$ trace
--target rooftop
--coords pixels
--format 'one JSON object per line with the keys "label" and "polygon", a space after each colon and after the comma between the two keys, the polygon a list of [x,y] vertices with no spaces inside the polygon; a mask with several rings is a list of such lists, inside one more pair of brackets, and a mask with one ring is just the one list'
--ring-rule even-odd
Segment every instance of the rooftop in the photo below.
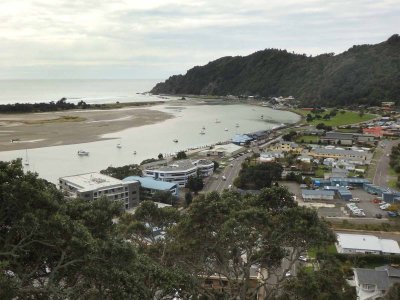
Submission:
{"label": "rooftop", "polygon": [[347,234],[341,233],[337,233],[337,237],[338,243],[342,248],[352,249],[356,249],[370,251],[380,251],[386,253],[391,253],[400,254],[400,248],[397,242],[393,240],[385,239],[379,239],[378,237],[371,235]]}
{"label": "rooftop", "polygon": [[186,171],[191,169],[196,168],[192,161],[188,160],[180,160],[178,161],[174,161],[169,164],[170,165],[164,166],[158,166],[147,168],[145,169],[150,170],[169,171]]}
{"label": "rooftop", "polygon": [[334,149],[318,148],[314,150],[316,152],[314,153],[325,154],[332,154],[345,155],[360,156],[364,156],[368,155],[368,153],[364,151],[346,150]]}
{"label": "rooftop", "polygon": [[319,195],[334,196],[335,192],[332,190],[311,190],[303,189],[302,191],[302,195]]}
{"label": "rooftop", "polygon": [[349,133],[333,132],[327,132],[325,136],[321,137],[323,138],[328,139],[353,139],[353,133]]}
{"label": "rooftop", "polygon": [[112,177],[96,172],[91,172],[93,173],[88,173],[70,176],[63,177],[59,178],[66,181],[71,185],[78,189],[78,190],[82,192],[87,191],[94,190],[114,185],[119,185],[123,183],[121,180]]}
{"label": "rooftop", "polygon": [[169,190],[172,188],[176,187],[176,184],[174,183],[167,182],[155,180],[153,178],[149,177],[130,176],[123,179],[124,182],[139,181],[142,187],[145,188],[157,190]]}

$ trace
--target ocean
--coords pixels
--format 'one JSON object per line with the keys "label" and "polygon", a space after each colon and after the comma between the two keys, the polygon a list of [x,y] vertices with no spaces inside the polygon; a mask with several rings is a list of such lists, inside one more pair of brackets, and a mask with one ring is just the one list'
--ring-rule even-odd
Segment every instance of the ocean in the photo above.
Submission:
{"label": "ocean", "polygon": [[0,104],[19,103],[28,103],[56,101],[62,98],[67,98],[69,102],[77,103],[82,100],[88,103],[102,103],[127,102],[154,101],[159,100],[155,97],[150,97],[139,93],[150,91],[155,84],[162,81],[162,79],[148,79],[110,80],[60,80],[0,80]]}

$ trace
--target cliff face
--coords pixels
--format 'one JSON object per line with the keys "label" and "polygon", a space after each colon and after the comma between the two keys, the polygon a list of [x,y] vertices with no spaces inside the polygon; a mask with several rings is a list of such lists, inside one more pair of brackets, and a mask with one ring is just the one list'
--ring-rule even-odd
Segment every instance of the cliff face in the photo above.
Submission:
{"label": "cliff face", "polygon": [[384,100],[400,103],[400,35],[394,35],[386,41],[375,45],[366,45],[354,46],[345,52],[337,55],[325,54],[314,57],[289,53],[284,50],[268,49],[243,57],[224,57],[211,62],[204,66],[197,66],[191,69],[184,75],[178,75],[172,76],[163,83],[159,83],[152,89],[151,93],[211,95],[236,95],[285,96],[292,95],[301,100],[305,104],[341,105],[362,104],[377,104]]}

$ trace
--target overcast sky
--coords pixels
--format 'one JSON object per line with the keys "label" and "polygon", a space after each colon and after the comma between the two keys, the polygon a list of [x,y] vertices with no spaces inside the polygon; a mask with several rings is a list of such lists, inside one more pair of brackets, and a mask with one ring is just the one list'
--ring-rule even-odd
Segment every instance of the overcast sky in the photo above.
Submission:
{"label": "overcast sky", "polygon": [[202,65],[221,56],[234,55],[246,55],[265,48],[277,48],[314,55],[326,52],[340,53],[355,44],[370,44],[383,41],[393,34],[400,32],[400,0],[142,0],[0,0],[0,79],[37,78],[145,78],[164,79],[173,74],[180,74],[195,65]]}

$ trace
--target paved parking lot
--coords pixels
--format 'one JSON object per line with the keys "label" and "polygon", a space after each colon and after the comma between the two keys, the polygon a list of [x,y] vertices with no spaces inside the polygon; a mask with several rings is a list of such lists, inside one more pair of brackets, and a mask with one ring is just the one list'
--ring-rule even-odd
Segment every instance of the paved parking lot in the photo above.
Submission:
{"label": "paved parking lot", "polygon": [[[383,218],[386,218],[386,211],[381,210],[378,204],[372,202],[377,196],[370,194],[359,188],[359,189],[350,190],[354,198],[359,198],[361,202],[356,203],[359,208],[363,210],[365,214],[365,218],[375,218],[377,214],[382,214]],[[331,207],[322,207],[318,208],[318,214],[322,217],[329,217],[346,218],[350,216],[348,210],[344,207],[349,202],[339,199],[335,199],[329,203],[335,206]],[[298,183],[292,182],[282,182],[281,184],[286,186],[291,192],[295,194],[297,198],[300,205],[315,203],[318,201],[312,202],[308,202],[304,203],[301,199],[301,191]],[[360,217],[353,217],[356,219],[360,219]]]}

